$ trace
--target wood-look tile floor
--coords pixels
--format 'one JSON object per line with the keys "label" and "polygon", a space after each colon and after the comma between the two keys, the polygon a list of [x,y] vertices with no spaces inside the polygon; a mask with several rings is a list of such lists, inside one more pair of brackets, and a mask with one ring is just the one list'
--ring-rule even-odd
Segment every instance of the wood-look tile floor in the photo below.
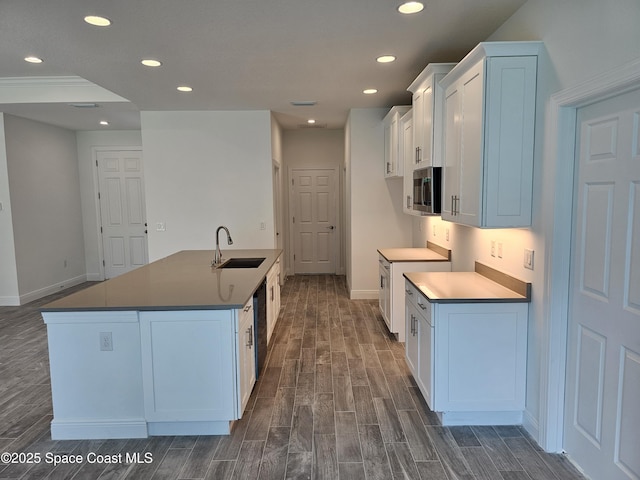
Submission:
{"label": "wood-look tile floor", "polygon": [[[565,480],[582,478],[564,456],[543,453],[521,427],[442,427],[424,402],[405,364],[403,345],[391,338],[378,312],[377,301],[349,301],[343,276],[303,276],[288,278],[282,290],[282,307],[264,371],[255,387],[244,416],[235,425],[230,436],[168,437],[121,440],[55,441],[50,439],[49,426],[52,415],[46,332],[37,307],[63,294],[57,294],[21,307],[0,307],[0,452],[40,453],[43,459],[39,464],[0,464],[0,479],[243,479],[320,479],[525,480]],[[88,463],[88,453],[108,455],[117,460],[119,453],[151,454],[152,463]],[[45,454],[82,454],[84,462],[54,466],[44,461]]]}

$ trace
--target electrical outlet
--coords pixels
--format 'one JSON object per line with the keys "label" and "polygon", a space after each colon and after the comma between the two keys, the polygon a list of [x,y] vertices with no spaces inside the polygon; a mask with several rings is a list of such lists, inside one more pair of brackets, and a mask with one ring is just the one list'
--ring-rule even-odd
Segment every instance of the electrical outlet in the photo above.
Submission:
{"label": "electrical outlet", "polygon": [[435,237],[437,233],[436,231],[436,227],[435,223],[432,227],[432,233],[434,237]]}
{"label": "electrical outlet", "polygon": [[266,230],[266,224],[265,222],[261,222],[260,225],[260,230]]}
{"label": "electrical outlet", "polygon": [[503,256],[503,244],[502,242],[498,242],[497,245],[497,256],[498,258],[502,258]]}
{"label": "electrical outlet", "polygon": [[529,249],[524,249],[524,261],[523,263],[525,268],[532,270],[534,269],[534,251]]}
{"label": "electrical outlet", "polygon": [[113,351],[113,349],[112,332],[100,332],[99,334],[100,346],[100,350],[103,351]]}
{"label": "electrical outlet", "polygon": [[445,238],[448,243],[449,240],[449,228],[446,228],[445,231]]}
{"label": "electrical outlet", "polygon": [[491,242],[491,248],[490,253],[492,257],[495,257],[496,255],[496,243],[493,239]]}

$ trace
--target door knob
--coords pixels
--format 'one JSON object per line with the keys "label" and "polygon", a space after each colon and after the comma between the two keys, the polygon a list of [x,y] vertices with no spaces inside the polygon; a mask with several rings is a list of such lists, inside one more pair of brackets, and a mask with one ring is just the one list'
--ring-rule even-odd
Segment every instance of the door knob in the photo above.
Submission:
{"label": "door knob", "polygon": [[332,225],[332,226],[325,227],[328,229],[334,230],[335,228],[336,227]]}

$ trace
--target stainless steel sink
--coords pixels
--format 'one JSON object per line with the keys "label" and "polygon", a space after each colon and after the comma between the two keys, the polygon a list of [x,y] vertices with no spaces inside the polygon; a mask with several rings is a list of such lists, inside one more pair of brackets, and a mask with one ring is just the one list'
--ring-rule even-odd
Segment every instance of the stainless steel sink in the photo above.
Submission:
{"label": "stainless steel sink", "polygon": [[256,268],[260,266],[265,259],[264,257],[262,258],[231,258],[223,263],[216,268]]}

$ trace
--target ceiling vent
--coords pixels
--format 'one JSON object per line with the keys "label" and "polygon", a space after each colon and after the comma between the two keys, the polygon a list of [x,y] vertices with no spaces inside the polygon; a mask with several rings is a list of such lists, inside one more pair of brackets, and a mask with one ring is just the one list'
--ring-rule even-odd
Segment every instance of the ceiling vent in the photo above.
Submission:
{"label": "ceiling vent", "polygon": [[315,106],[317,103],[317,101],[291,101],[290,104],[297,107],[308,106]]}
{"label": "ceiling vent", "polygon": [[72,103],[68,105],[77,108],[95,108],[99,107],[99,105],[95,103]]}

